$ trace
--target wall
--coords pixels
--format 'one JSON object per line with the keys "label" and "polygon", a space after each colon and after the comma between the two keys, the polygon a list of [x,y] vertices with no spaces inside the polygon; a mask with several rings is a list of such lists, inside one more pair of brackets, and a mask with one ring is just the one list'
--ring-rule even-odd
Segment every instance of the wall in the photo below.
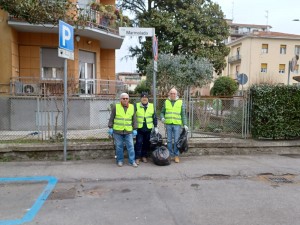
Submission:
{"label": "wall", "polygon": [[[1,124],[0,130],[22,131],[55,130],[54,125],[57,125],[57,129],[61,130],[63,123],[63,102],[61,98],[55,99],[48,98],[50,99],[31,97],[14,97],[9,100],[5,100],[0,99],[0,103],[6,104],[9,107],[0,110],[1,115],[0,126]],[[68,99],[68,130],[89,130],[94,129],[107,128],[110,111],[109,111],[111,102],[112,104],[116,100],[102,99],[98,99],[83,97],[85,98],[76,98]],[[11,120],[10,124],[6,123]],[[55,122],[57,117],[57,123]],[[10,102],[10,105],[7,103]]]}
{"label": "wall", "polygon": [[[0,83],[4,83],[8,84],[10,80],[10,78],[12,74],[12,62],[14,62],[15,67],[18,63],[16,60],[12,61],[12,53],[18,54],[17,53],[16,49],[11,47],[15,47],[16,41],[14,34],[14,32],[7,24],[7,14],[4,10],[0,10],[0,29],[1,33],[0,38],[0,44],[1,48],[0,53],[0,66],[1,70],[0,79]],[[12,52],[12,48],[14,51]]]}

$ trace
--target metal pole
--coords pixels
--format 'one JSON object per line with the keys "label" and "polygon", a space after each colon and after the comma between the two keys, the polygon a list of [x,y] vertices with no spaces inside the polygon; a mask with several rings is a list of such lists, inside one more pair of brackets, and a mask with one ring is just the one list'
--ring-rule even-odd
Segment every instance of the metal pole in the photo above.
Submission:
{"label": "metal pole", "polygon": [[66,161],[67,157],[67,59],[64,59],[64,103],[63,118],[64,136],[64,161]]}
{"label": "metal pole", "polygon": [[156,111],[156,72],[154,69],[153,76],[153,103],[155,111]]}
{"label": "metal pole", "polygon": [[289,85],[290,81],[290,75],[291,65],[291,61],[289,61],[288,68],[288,76],[287,85]]}

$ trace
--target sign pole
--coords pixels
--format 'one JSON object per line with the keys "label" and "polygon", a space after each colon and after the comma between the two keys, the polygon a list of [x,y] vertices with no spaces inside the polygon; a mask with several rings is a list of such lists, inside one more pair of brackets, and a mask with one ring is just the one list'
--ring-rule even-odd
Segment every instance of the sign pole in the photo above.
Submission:
{"label": "sign pole", "polygon": [[288,76],[287,85],[291,84],[290,83],[290,77],[291,65],[291,61],[289,61],[288,68]]}
{"label": "sign pole", "polygon": [[63,119],[64,135],[63,133],[64,139],[64,161],[68,160],[67,159],[67,107],[68,109],[67,104],[67,59],[64,59],[64,98],[63,102],[64,101]]}
{"label": "sign pole", "polygon": [[155,35],[155,28],[153,28],[152,44],[153,58],[153,67],[154,65],[153,72],[153,101],[154,109],[156,112],[157,100],[156,95],[157,97],[156,88],[156,80],[157,70],[158,52],[158,41]]}
{"label": "sign pole", "polygon": [[74,60],[74,31],[73,26],[64,22],[60,20],[59,23],[59,40],[58,57],[64,58],[64,75],[63,79],[64,87],[63,108],[63,129],[64,145],[63,156],[65,162],[67,159],[67,113],[68,115],[67,108],[68,110],[67,103],[67,72],[67,59]]}

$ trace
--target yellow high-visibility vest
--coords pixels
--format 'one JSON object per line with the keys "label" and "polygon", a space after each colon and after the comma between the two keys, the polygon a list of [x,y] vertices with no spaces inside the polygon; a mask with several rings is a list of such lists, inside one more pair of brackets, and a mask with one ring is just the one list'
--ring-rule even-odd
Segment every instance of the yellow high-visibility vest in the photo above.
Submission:
{"label": "yellow high-visibility vest", "polygon": [[173,107],[171,101],[167,99],[165,102],[165,110],[166,108],[165,115],[165,124],[169,124],[182,125],[181,111],[182,109],[182,100],[177,100],[174,104],[174,106]]}
{"label": "yellow high-visibility vest", "polygon": [[117,103],[116,106],[116,115],[114,119],[113,128],[115,130],[124,131],[122,130],[128,131],[132,131],[133,129],[132,122],[132,118],[134,114],[134,106],[131,104],[129,104],[127,109],[126,114],[123,107],[120,103]]}
{"label": "yellow high-visibility vest", "polygon": [[153,127],[153,120],[154,108],[152,103],[148,103],[148,106],[145,112],[144,107],[141,107],[141,103],[136,103],[137,112],[136,113],[138,125],[138,128],[142,128],[143,126],[144,117],[146,120],[146,124],[148,129],[152,129]]}

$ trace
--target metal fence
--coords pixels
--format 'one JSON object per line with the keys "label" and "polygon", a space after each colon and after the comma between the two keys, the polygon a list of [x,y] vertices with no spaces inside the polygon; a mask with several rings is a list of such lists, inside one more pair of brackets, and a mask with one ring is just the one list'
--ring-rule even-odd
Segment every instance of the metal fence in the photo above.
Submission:
{"label": "metal fence", "polygon": [[[46,97],[40,96],[0,96],[0,142],[7,141],[21,141],[28,140],[51,141],[55,142],[63,140],[63,98],[59,96],[50,96]],[[193,138],[227,136],[245,138],[249,136],[249,103],[248,99],[244,97],[222,98],[203,97],[197,98],[192,98],[184,97],[184,102],[186,105],[186,112],[190,129],[190,136]],[[68,106],[67,117],[67,140],[95,140],[108,138],[108,122],[112,104],[119,102],[119,98],[101,96],[97,97],[83,97],[69,97],[67,105]],[[160,112],[165,98],[157,98],[157,115],[160,119]],[[165,128],[159,119],[159,131],[165,138]],[[140,101],[140,97],[131,97],[130,102],[135,103]],[[150,98],[150,103],[154,100]]]}

